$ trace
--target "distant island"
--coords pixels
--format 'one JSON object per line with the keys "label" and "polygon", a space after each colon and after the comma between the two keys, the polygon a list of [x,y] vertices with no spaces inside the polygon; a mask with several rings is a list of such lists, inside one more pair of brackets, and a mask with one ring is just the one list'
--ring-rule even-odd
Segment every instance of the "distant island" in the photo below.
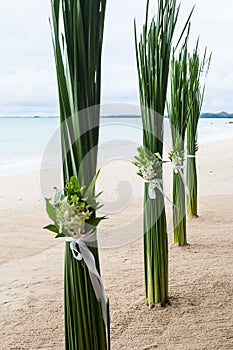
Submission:
{"label": "distant island", "polygon": [[215,119],[222,118],[233,118],[233,113],[230,114],[225,112],[221,112],[216,114],[210,113],[205,113],[201,114],[201,118],[210,118],[214,119],[215,117]]}

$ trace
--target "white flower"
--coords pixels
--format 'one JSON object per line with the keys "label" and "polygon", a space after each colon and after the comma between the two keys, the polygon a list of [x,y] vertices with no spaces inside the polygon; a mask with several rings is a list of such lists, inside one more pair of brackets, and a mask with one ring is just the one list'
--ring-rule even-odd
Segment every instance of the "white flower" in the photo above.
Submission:
{"label": "white flower", "polygon": [[173,147],[172,151],[169,154],[169,158],[172,162],[174,166],[180,167],[183,166],[184,158],[184,153],[183,151],[179,151],[176,147]]}
{"label": "white flower", "polygon": [[140,172],[141,170],[142,176],[143,178],[148,181],[151,181],[157,177],[157,174],[154,168],[155,168],[155,165],[153,161],[152,160],[148,160],[146,164],[141,165]]}
{"label": "white flower", "polygon": [[89,220],[92,214],[89,209],[86,209],[87,207],[81,203],[80,206],[72,204],[69,203],[67,197],[64,197],[64,199],[60,201],[56,209],[56,219],[59,229],[59,233],[64,233],[70,235],[77,235],[83,232],[84,228],[84,223]]}
{"label": "white flower", "polygon": [[84,211],[80,214],[82,215],[82,219],[84,222],[89,220],[92,214],[92,211],[91,213],[88,209],[85,213]]}
{"label": "white flower", "polygon": [[172,161],[175,166],[182,166],[183,164],[183,159],[180,155],[178,151],[174,153],[173,156]]}

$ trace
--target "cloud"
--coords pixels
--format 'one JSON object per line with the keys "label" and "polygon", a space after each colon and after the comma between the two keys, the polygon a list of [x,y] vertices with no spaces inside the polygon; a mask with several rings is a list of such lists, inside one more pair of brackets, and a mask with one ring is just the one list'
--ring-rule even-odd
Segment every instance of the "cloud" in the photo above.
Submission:
{"label": "cloud", "polygon": [[[0,115],[23,114],[58,114],[57,90],[49,25],[48,20],[50,13],[50,5],[48,0],[23,0],[11,2],[0,2],[0,40],[1,44],[0,67]],[[180,30],[195,1],[196,7],[193,17],[191,47],[200,33],[202,49],[207,45],[210,51],[213,51],[213,58],[210,71],[208,76],[205,101],[203,111],[217,112],[222,110],[233,111],[233,77],[231,71],[231,67],[233,59],[233,49],[231,36],[233,19],[232,0],[224,0],[220,2],[209,0],[189,0],[181,2],[182,7],[179,25]],[[102,99],[103,103],[125,102],[139,104],[138,85],[135,56],[133,23],[136,17],[138,30],[141,31],[144,19],[146,1],[136,0],[112,0],[107,2],[107,7],[103,54],[103,68]],[[156,1],[151,1],[151,13],[155,13]]]}
{"label": "cloud", "polygon": [[233,109],[233,98],[232,100],[233,89],[232,85],[233,81],[233,72],[229,72],[226,67],[222,67],[222,70],[216,71],[208,77],[206,84],[206,89],[208,93],[205,98],[203,110],[208,111],[212,111],[219,112],[223,111],[223,110],[227,112],[232,113]]}
{"label": "cloud", "polygon": [[9,115],[30,114],[34,110],[33,114],[38,114],[46,112],[46,108],[48,108],[48,115],[57,111],[57,95],[56,90],[55,75],[53,71],[51,72],[44,70],[38,70],[36,71],[30,68],[26,68],[14,74],[7,74],[0,78],[0,94],[1,98],[0,115]]}

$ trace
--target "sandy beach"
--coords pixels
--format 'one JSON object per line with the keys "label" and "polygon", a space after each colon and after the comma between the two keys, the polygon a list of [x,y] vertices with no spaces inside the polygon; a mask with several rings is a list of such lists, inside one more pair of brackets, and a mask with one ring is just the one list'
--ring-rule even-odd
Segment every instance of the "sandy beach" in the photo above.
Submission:
{"label": "sandy beach", "polygon": [[[110,299],[112,350],[149,350],[153,349],[186,350],[220,350],[233,349],[233,210],[233,140],[211,143],[201,146],[198,155],[199,191],[199,219],[188,219],[188,246],[183,249],[172,245],[172,231],[169,232],[169,293],[171,305],[165,308],[159,306],[149,310],[144,301],[143,252],[141,229],[142,199],[142,182],[136,176],[134,166],[127,165],[123,180],[133,182],[133,195],[123,198],[124,210],[115,211],[104,224],[101,245],[100,253],[102,274],[107,295]],[[45,212],[44,203],[40,190],[40,173],[36,173],[0,178],[0,203],[1,215],[0,242],[1,246],[0,263],[0,350],[33,350],[64,349],[63,337],[63,268],[64,246],[63,240],[55,240],[53,234],[42,229],[49,221]],[[109,212],[111,212],[111,202],[117,199],[116,191],[112,187],[122,176],[116,162],[107,167],[100,178],[98,187],[104,190],[105,201],[109,203]],[[138,220],[137,229],[134,233],[134,220]],[[110,238],[105,237],[109,230]],[[114,236],[119,231],[119,237]]]}

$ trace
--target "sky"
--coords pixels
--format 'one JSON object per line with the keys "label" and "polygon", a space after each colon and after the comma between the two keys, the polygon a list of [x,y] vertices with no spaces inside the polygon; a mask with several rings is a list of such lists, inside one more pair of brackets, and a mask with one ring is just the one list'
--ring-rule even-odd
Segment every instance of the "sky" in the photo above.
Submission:
{"label": "sky", "polygon": [[[0,0],[0,116],[58,115],[57,89],[54,62],[49,24],[50,8],[50,0],[14,0],[8,1]],[[178,33],[194,4],[195,10],[192,20],[192,31],[190,45],[191,50],[199,34],[202,50],[206,46],[213,55],[210,71],[206,81],[206,93],[202,112],[218,112],[225,111],[233,114],[233,39],[232,35],[233,27],[233,0],[185,0],[181,1],[181,8],[180,19],[177,31]],[[146,0],[107,0],[107,7],[103,50],[102,87],[102,103],[126,103],[139,104],[138,87],[134,44],[133,21],[136,17],[138,30],[140,32],[144,20]],[[150,15],[156,14],[156,0],[151,0]]]}

